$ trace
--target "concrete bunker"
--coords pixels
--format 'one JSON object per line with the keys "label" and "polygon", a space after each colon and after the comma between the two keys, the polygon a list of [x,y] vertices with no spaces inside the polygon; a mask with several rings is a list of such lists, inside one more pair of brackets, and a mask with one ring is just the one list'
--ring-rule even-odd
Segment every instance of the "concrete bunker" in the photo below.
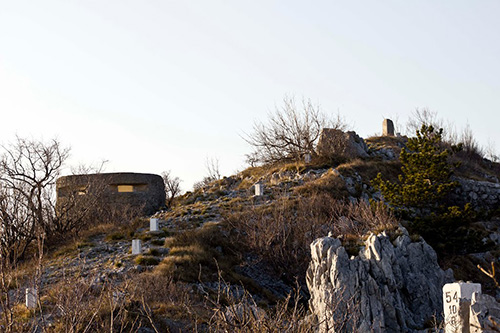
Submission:
{"label": "concrete bunker", "polygon": [[62,204],[66,200],[70,197],[75,195],[82,196],[90,194],[98,195],[102,204],[117,207],[141,208],[144,214],[152,214],[165,205],[166,196],[165,191],[164,182],[161,176],[153,174],[131,173],[102,173],[100,174],[95,174],[73,175],[60,177],[56,183],[58,205]]}

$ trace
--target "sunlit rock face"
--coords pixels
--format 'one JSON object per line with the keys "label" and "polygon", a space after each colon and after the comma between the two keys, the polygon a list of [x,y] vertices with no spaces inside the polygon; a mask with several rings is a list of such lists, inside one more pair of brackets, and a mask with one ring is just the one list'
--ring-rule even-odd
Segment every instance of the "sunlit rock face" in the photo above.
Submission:
{"label": "sunlit rock face", "polygon": [[359,331],[364,332],[411,332],[424,328],[434,316],[438,316],[442,311],[442,288],[444,284],[453,280],[452,270],[444,271],[438,266],[436,252],[422,239],[414,243],[404,228],[400,227],[392,238],[384,232],[378,235],[370,234],[364,242],[356,256],[349,256],[340,239],[325,237],[315,240],[311,245],[312,260],[307,273],[307,284],[311,295],[310,306],[319,323],[321,332]]}

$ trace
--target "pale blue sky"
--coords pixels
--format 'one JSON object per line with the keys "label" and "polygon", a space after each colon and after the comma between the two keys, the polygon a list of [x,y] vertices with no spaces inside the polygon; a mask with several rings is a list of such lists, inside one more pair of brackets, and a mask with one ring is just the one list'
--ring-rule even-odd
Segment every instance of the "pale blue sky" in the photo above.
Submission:
{"label": "pale blue sky", "polygon": [[15,135],[50,138],[55,137],[72,148],[71,164],[96,163],[103,159],[109,160],[106,171],[129,171],[158,173],[167,169],[183,180],[182,186],[186,191],[206,174],[205,161],[208,157],[218,157],[223,175],[229,175],[245,167],[244,156],[251,149],[239,136],[250,131],[254,120],[264,120],[285,95],[310,98],[327,113],[341,112],[362,137],[380,133],[383,117],[393,117],[403,124],[415,108],[427,107],[462,127],[468,122],[481,144],[500,141],[500,1],[237,1],[174,1],[74,0],[0,1],[0,108],[1,118],[0,143],[11,141]]}

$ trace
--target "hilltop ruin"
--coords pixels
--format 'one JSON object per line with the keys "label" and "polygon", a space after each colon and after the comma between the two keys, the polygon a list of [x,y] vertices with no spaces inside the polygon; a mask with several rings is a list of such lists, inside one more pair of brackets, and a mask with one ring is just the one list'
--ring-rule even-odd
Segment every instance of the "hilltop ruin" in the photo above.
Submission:
{"label": "hilltop ruin", "polygon": [[95,174],[73,175],[60,177],[57,181],[56,185],[57,191],[57,202],[58,206],[64,203],[70,196],[79,195],[87,195],[99,191],[100,200],[102,204],[135,208],[141,208],[144,214],[152,214],[165,205],[166,198],[164,184],[162,177],[154,174],[130,173],[103,173],[101,174]]}

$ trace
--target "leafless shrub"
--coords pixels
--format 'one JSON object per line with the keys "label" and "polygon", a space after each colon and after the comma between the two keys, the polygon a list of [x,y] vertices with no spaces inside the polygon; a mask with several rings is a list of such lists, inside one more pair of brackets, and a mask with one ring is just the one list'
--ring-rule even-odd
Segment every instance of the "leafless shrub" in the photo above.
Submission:
{"label": "leafless shrub", "polygon": [[332,217],[336,222],[332,231],[334,236],[349,235],[360,237],[369,231],[378,232],[385,230],[393,230],[398,226],[398,222],[391,212],[382,204],[370,204],[363,201],[354,203],[350,202],[338,201],[331,208]]}
{"label": "leafless shrub", "polygon": [[66,276],[48,291],[48,296],[43,306],[53,319],[52,327],[47,331],[64,332],[137,332],[140,327],[152,327],[154,331],[158,332],[155,325],[150,304],[144,298],[141,292],[145,290],[148,285],[143,285],[139,290],[133,278],[127,278],[120,283],[109,280],[101,281],[98,274],[93,274],[85,278],[76,276]]}
{"label": "leafless shrub", "polygon": [[214,299],[207,297],[207,304],[211,309],[212,315],[209,321],[209,332],[316,332],[317,325],[307,320],[306,315],[306,310],[301,304],[298,289],[294,294],[298,296],[294,298],[290,295],[280,301],[272,308],[267,311],[259,308],[253,297],[248,291],[241,287],[237,287],[239,292],[235,292],[233,287],[225,281],[219,278],[217,294]]}
{"label": "leafless shrub", "polygon": [[182,309],[188,307],[192,304],[191,293],[190,294],[191,289],[185,284],[181,282],[176,282],[171,274],[147,273],[138,276],[131,280],[128,289],[134,291],[131,293],[138,295],[142,298],[149,304],[153,306],[164,304],[173,305],[177,304]]}
{"label": "leafless shrub", "polygon": [[162,177],[164,181],[165,185],[166,199],[166,204],[167,208],[171,208],[174,198],[177,196],[181,193],[181,189],[180,184],[181,180],[177,177],[172,176],[171,171],[166,171],[162,173]]}
{"label": "leafless shrub", "polygon": [[424,125],[430,125],[437,129],[443,128],[443,142],[448,145],[453,145],[457,146],[460,145],[462,153],[462,157],[479,160],[485,155],[485,151],[480,146],[475,138],[471,128],[468,123],[463,127],[461,131],[457,131],[454,124],[449,121],[445,122],[442,118],[439,118],[437,112],[425,108],[423,109],[417,109],[413,112],[412,116],[408,121],[406,126],[407,134],[412,135]]}
{"label": "leafless shrub", "polygon": [[478,162],[482,160],[482,159],[485,154],[483,150],[475,138],[471,128],[469,124],[466,124],[459,136],[457,142],[452,143],[458,145],[459,145],[461,149],[458,153],[463,160],[472,161]]}
{"label": "leafless shrub", "polygon": [[205,163],[206,167],[207,175],[206,177],[212,181],[221,179],[221,176],[219,162],[218,158],[212,158],[207,158]]}
{"label": "leafless shrub", "polygon": [[315,105],[309,100],[303,100],[301,108],[296,105],[294,98],[290,97],[285,97],[281,108],[276,108],[274,113],[270,113],[268,123],[256,122],[253,127],[253,133],[245,135],[244,140],[252,146],[254,151],[247,156],[248,162],[252,165],[259,163],[269,163],[298,160],[305,154],[316,155],[315,146],[323,128],[327,127],[345,130],[346,126],[344,120],[338,115],[336,120],[329,120],[320,110],[319,106]]}
{"label": "leafless shrub", "polygon": [[[24,301],[25,293],[25,288],[19,287],[25,285],[40,290],[41,284],[42,260],[43,256],[44,240],[42,233],[37,236],[37,247],[33,259],[33,265],[31,268],[31,274],[29,278],[21,278],[17,272],[19,263],[8,256],[6,257],[0,255],[0,330],[7,333],[14,332],[35,332],[38,325],[34,315],[36,310],[27,308],[18,302]],[[40,303],[37,307],[40,308]]]}
{"label": "leafless shrub", "polygon": [[57,140],[53,140],[48,143],[17,137],[15,142],[7,146],[3,146],[4,152],[0,160],[0,239],[3,251],[7,251],[9,256],[16,260],[23,257],[29,245],[35,238],[37,233],[45,232],[47,234],[51,232],[51,224],[53,213],[52,205],[54,184],[62,166],[68,155],[69,150],[62,147]]}
{"label": "leafless shrub", "polygon": [[16,302],[15,300],[23,296],[17,291],[12,289],[18,282],[13,273],[16,266],[12,266],[6,258],[2,257],[0,261],[0,329],[3,331],[8,333],[13,332],[23,331],[29,326],[19,323],[15,319],[15,310],[14,306]]}
{"label": "leafless shrub", "polygon": [[286,197],[280,198],[269,206],[254,206],[243,212],[239,213],[228,214],[226,218],[229,224],[240,232],[234,241],[257,254],[272,264],[278,272],[286,272],[292,276],[302,276],[310,262],[310,244],[316,238],[326,236],[329,232],[333,232],[334,236],[347,235],[352,235],[358,238],[369,230],[380,231],[385,228],[393,229],[397,222],[382,206],[371,207],[367,202],[347,203],[343,201],[337,200],[326,194],[319,194],[292,200]]}
{"label": "leafless shrub", "polygon": [[206,171],[206,175],[202,180],[197,182],[193,185],[193,189],[196,191],[202,189],[207,186],[211,183],[220,179],[221,179],[221,175],[220,171],[219,160],[216,158],[207,158],[205,163]]}
{"label": "leafless shrub", "polygon": [[46,307],[52,309],[52,315],[55,319],[55,326],[59,330],[69,332],[89,332],[97,323],[97,315],[104,307],[106,302],[105,298],[106,294],[102,291],[93,290],[91,282],[82,278],[70,277],[66,277],[52,288],[51,294],[49,296],[49,301]]}
{"label": "leafless shrub", "polygon": [[496,146],[493,141],[489,140],[487,146],[485,150],[485,156],[491,161],[496,163],[500,161],[500,158],[496,149]]}
{"label": "leafless shrub", "polygon": [[36,237],[36,231],[42,229],[32,219],[29,209],[24,201],[24,197],[20,191],[9,189],[4,187],[0,187],[0,255],[3,263],[15,264],[19,258],[23,257],[28,247]]}
{"label": "leafless shrub", "polygon": [[106,182],[101,179],[94,177],[88,177],[84,186],[78,183],[78,186],[69,184],[68,188],[59,190],[60,192],[57,202],[50,201],[51,208],[55,213],[51,214],[50,233],[54,241],[61,239],[67,239],[69,234],[76,238],[81,231],[102,222],[102,217],[108,212],[108,208],[103,204],[102,198],[107,188]]}
{"label": "leafless shrub", "polygon": [[[438,113],[427,108],[421,108],[423,109],[416,108],[407,122],[406,127],[406,131],[407,135],[414,135],[416,131],[421,129],[422,125],[430,125],[437,129],[443,128],[444,130],[445,125],[444,120],[438,117]],[[448,133],[443,133],[443,137],[447,137]]]}

